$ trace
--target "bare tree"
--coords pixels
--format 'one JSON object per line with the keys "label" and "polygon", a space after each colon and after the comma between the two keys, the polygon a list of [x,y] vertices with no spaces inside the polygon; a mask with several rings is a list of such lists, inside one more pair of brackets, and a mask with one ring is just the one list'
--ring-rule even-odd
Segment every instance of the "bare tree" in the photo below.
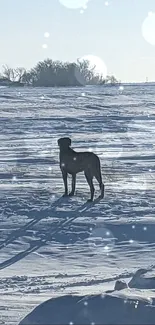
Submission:
{"label": "bare tree", "polygon": [[11,68],[7,65],[3,65],[2,70],[2,77],[14,82],[17,81],[17,82],[21,82],[23,77],[26,72],[25,68],[21,67],[19,67],[15,69]]}
{"label": "bare tree", "polygon": [[106,81],[106,83],[113,84],[119,83],[118,82],[118,80],[114,77],[116,76],[111,75],[113,76],[107,76]]}
{"label": "bare tree", "polygon": [[11,81],[15,80],[14,79],[14,69],[11,68],[7,65],[3,65],[2,68],[2,77],[7,79]]}
{"label": "bare tree", "polygon": [[20,82],[22,82],[23,76],[25,75],[26,71],[26,69],[22,67],[19,67],[15,69],[14,72],[15,81]]}

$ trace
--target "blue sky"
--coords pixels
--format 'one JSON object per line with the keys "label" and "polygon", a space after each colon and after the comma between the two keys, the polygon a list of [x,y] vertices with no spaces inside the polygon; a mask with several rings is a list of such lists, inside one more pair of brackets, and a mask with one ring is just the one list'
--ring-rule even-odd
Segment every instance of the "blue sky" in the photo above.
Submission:
{"label": "blue sky", "polygon": [[[87,55],[94,55],[100,57],[105,63],[110,74],[114,74],[117,78],[123,81],[145,81],[147,76],[150,81],[155,79],[155,47],[145,40],[142,34],[142,25],[149,12],[155,12],[155,0],[108,0],[109,6],[105,5],[106,0],[89,0],[87,7],[82,14],[80,8],[75,10],[67,8],[61,4],[59,0],[0,0],[0,37],[1,43],[0,50],[0,68],[3,64],[7,64],[13,67],[22,66],[28,68],[32,67],[40,60],[47,58],[57,59],[65,61],[74,61],[79,57]],[[152,35],[155,35],[155,15],[153,15],[154,23],[150,25]],[[49,32],[51,37],[47,38],[44,37],[44,32]],[[46,50],[41,46],[44,44],[48,44]],[[68,2],[68,0],[60,0]],[[74,2],[79,0],[71,0]]]}

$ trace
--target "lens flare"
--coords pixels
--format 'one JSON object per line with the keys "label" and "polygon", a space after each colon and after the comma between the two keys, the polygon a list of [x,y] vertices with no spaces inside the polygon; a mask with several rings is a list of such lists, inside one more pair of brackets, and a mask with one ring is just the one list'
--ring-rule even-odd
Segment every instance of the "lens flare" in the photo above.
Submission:
{"label": "lens flare", "polygon": [[99,75],[105,78],[107,75],[107,68],[103,60],[97,56],[91,55],[86,55],[81,58],[80,58],[79,62],[88,61],[89,67],[89,68],[94,70],[94,74],[97,75]]}

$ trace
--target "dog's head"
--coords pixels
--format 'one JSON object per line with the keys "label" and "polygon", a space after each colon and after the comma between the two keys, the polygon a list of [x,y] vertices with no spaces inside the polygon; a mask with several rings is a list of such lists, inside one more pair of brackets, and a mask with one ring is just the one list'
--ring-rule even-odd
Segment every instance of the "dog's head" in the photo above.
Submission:
{"label": "dog's head", "polygon": [[58,139],[58,146],[61,148],[66,149],[70,147],[71,145],[71,139],[69,137],[66,137]]}

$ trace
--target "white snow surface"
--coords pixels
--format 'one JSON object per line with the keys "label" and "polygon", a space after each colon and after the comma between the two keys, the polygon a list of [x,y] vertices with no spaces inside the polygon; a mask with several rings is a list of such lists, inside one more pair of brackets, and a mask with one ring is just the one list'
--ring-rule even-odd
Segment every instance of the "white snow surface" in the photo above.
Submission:
{"label": "white snow surface", "polygon": [[[154,100],[155,86],[137,86],[127,85],[120,94],[118,87],[52,88],[20,88],[16,89],[6,88],[0,88],[0,249],[0,324],[12,325],[17,324],[39,304],[51,298],[66,295],[86,295],[101,294],[113,288],[116,279],[124,279],[129,281],[135,271],[139,268],[152,268],[152,273],[155,266],[155,190],[155,105]],[[72,198],[61,198],[64,190],[59,164],[59,153],[57,143],[58,137],[69,136],[72,140],[72,147],[78,151],[93,151],[100,157],[105,188],[105,198],[92,204],[85,203],[90,195],[88,186],[82,173],[78,174],[77,181],[76,195]],[[149,298],[154,292],[143,290],[140,294],[145,298]],[[99,194],[98,185],[95,181],[95,199]]]}

